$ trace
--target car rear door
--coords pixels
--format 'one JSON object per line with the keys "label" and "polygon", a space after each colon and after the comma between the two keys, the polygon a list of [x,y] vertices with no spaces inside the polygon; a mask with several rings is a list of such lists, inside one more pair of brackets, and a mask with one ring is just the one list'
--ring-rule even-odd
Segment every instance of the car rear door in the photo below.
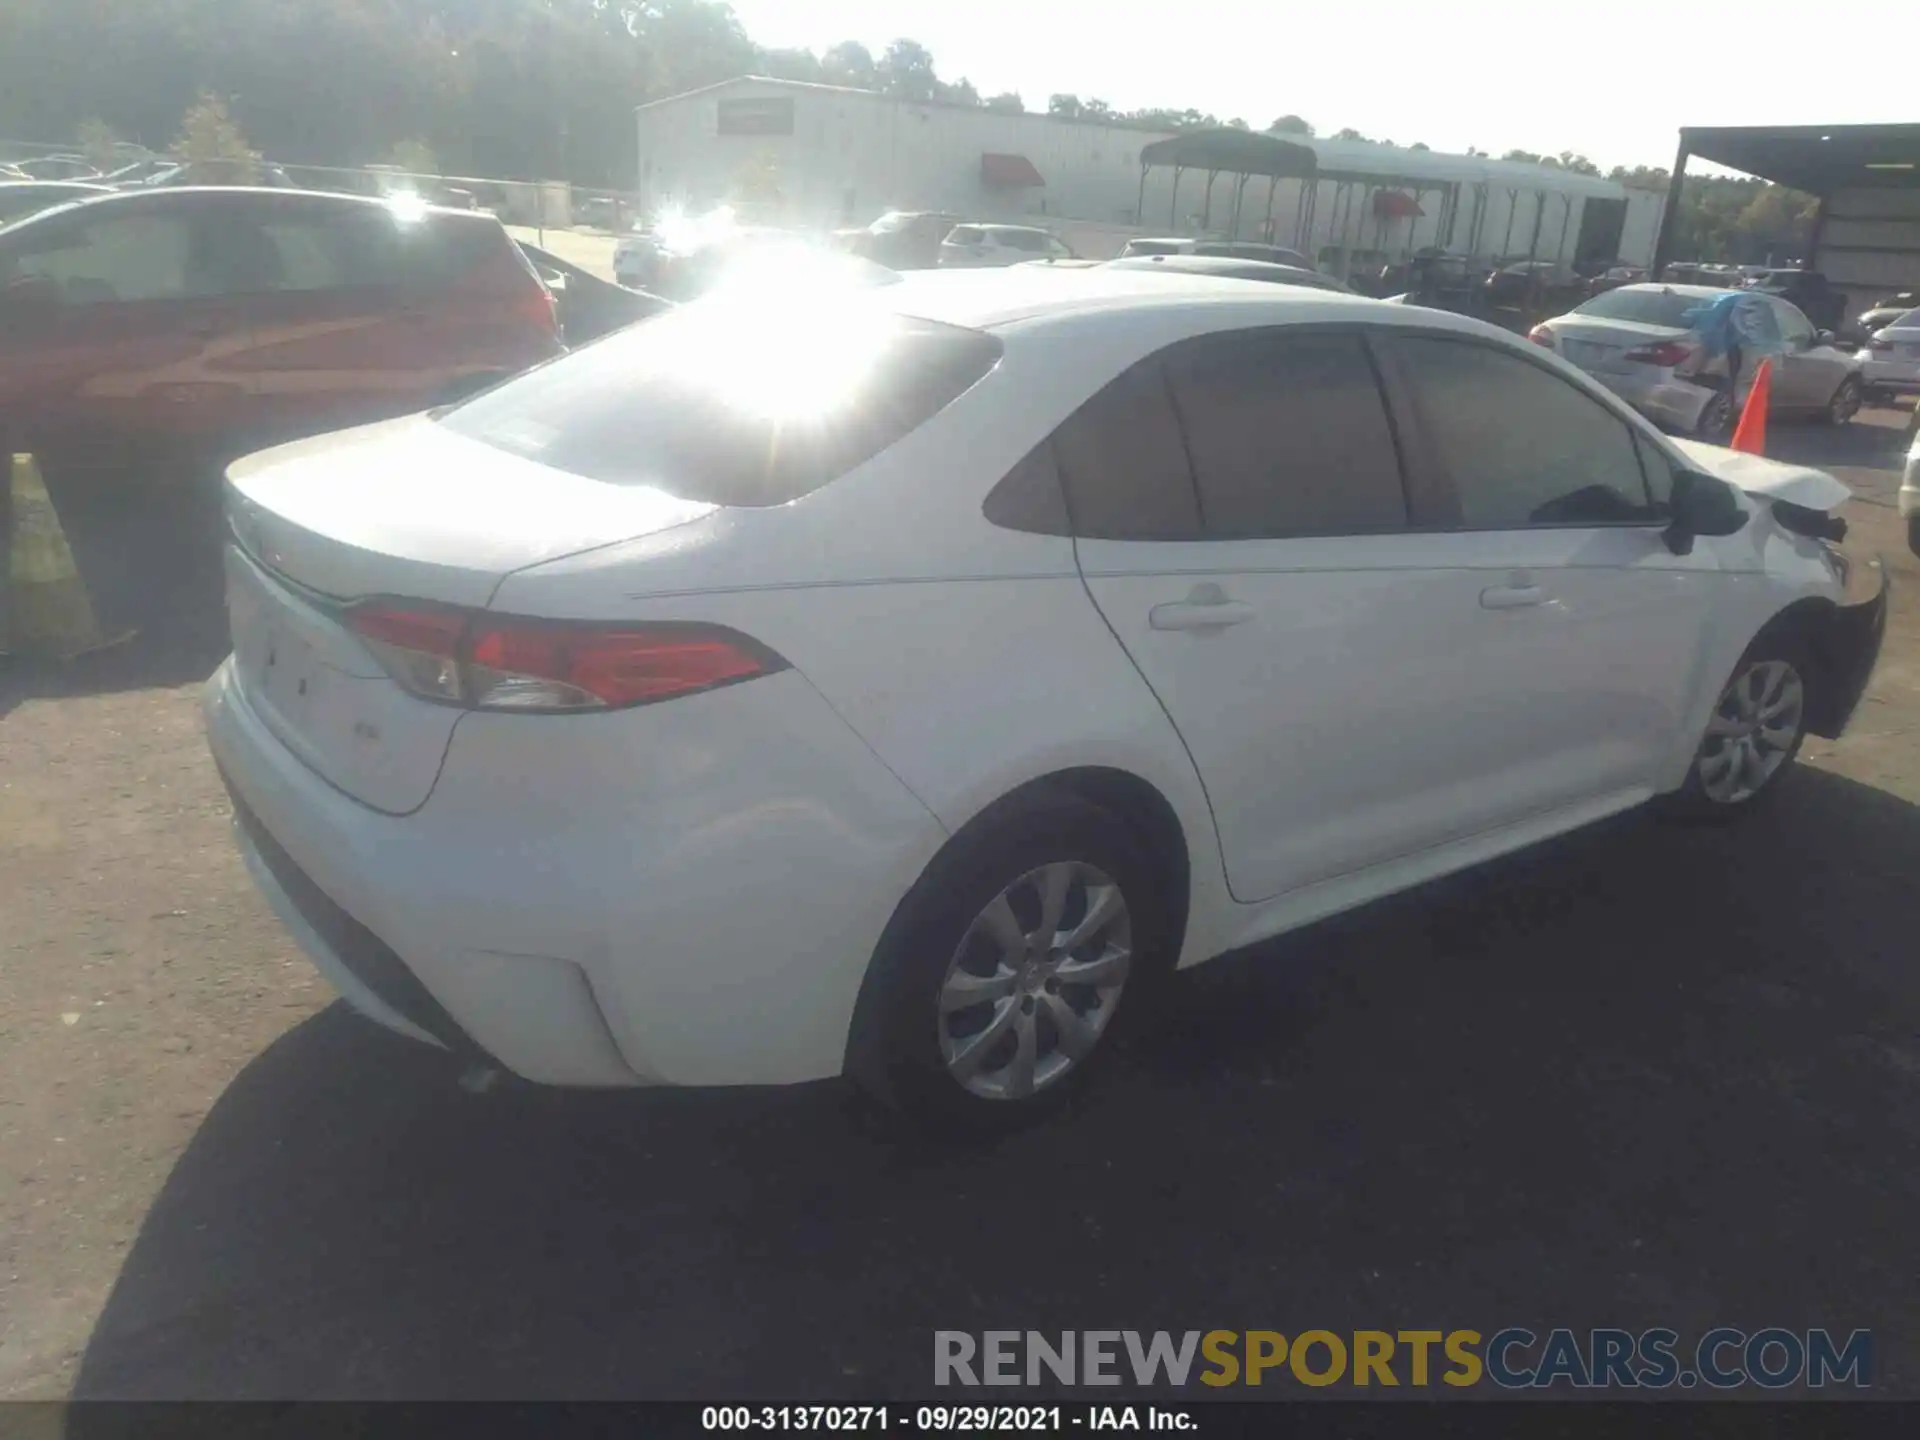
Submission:
{"label": "car rear door", "polygon": [[1774,403],[1784,408],[1818,409],[1826,406],[1852,367],[1849,358],[1840,350],[1819,343],[1814,325],[1798,307],[1781,297],[1767,296],[1782,336],[1783,346],[1774,391]]}
{"label": "car rear door", "polygon": [[430,408],[445,377],[422,342],[426,316],[409,306],[396,256],[398,220],[386,207],[318,198],[260,195],[237,214],[228,237],[236,268],[246,275],[246,299],[256,340],[248,358],[261,442],[302,436]]}
{"label": "car rear door", "polygon": [[1053,442],[1088,590],[1182,735],[1208,793],[1234,897],[1258,902],[1499,824],[1526,810],[1533,796],[1514,794],[1512,780],[1542,742],[1494,682],[1502,668],[1485,656],[1480,592],[1506,578],[1454,564],[1416,471],[1403,480],[1396,438],[1363,334],[1357,328],[1286,328],[1220,335],[1178,346],[1128,371],[1061,427]]}
{"label": "car rear door", "polygon": [[16,437],[14,444],[51,453],[61,460],[116,460],[132,453],[151,460],[215,448],[245,419],[248,396],[240,359],[249,342],[244,308],[230,292],[208,249],[201,210],[177,195],[91,206],[26,224],[9,234],[0,249],[0,420]]}
{"label": "car rear door", "polygon": [[493,220],[435,214],[411,215],[395,207],[319,197],[261,195],[234,228],[232,241],[251,280],[247,301],[256,341],[249,357],[249,375],[263,424],[279,437],[309,434],[426,410],[558,353],[550,303],[536,275]]}

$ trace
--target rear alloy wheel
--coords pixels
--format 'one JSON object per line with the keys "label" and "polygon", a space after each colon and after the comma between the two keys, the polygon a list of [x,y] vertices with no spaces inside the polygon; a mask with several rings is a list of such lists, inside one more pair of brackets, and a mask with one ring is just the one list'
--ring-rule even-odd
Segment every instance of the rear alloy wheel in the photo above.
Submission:
{"label": "rear alloy wheel", "polygon": [[1831,425],[1843,425],[1849,423],[1859,411],[1863,402],[1862,387],[1857,377],[1847,376],[1838,386],[1823,414],[1824,421]]}
{"label": "rear alloy wheel", "polygon": [[1108,1049],[1123,1002],[1138,1011],[1140,992],[1169,968],[1173,930],[1158,868],[1122,818],[1072,793],[1045,787],[1011,797],[961,832],[902,901],[879,944],[855,1020],[848,1070],[874,1096],[924,1122],[978,1132],[1016,1125],[1064,1100]]}
{"label": "rear alloy wheel", "polygon": [[1733,433],[1736,419],[1732,397],[1726,390],[1715,390],[1708,398],[1695,424],[1695,435],[1699,439],[1714,443],[1723,443]]}
{"label": "rear alloy wheel", "polygon": [[1715,704],[1683,789],[1668,798],[1668,808],[1686,817],[1717,818],[1744,811],[1773,789],[1795,760],[1805,737],[1810,703],[1810,665],[1796,637],[1782,634],[1758,640],[1742,659]]}
{"label": "rear alloy wheel", "polygon": [[987,1100],[1024,1100],[1065,1079],[1076,1065],[1089,1058],[1118,1006],[1131,967],[1131,915],[1118,883],[1098,868],[1078,861],[1058,861],[1019,877],[981,910],[956,948],[940,992],[939,1040],[948,1075],[970,1093]]}

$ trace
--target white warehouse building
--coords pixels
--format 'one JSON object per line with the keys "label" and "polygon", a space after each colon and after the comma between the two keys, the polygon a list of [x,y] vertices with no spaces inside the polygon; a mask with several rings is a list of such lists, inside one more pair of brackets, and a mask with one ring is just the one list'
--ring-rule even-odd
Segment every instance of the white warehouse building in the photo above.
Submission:
{"label": "white warehouse building", "polygon": [[745,194],[776,191],[782,223],[825,228],[865,224],[886,209],[950,211],[970,219],[1047,224],[1088,255],[1110,254],[1131,234],[1176,234],[1262,240],[1300,250],[1340,272],[1430,246],[1479,258],[1526,257],[1563,263],[1605,260],[1644,265],[1653,259],[1663,196],[1562,169],[1351,141],[1260,134],[1232,129],[1175,133],[939,102],[911,102],[871,91],[749,76],[639,106],[639,191],[646,206],[701,209]]}

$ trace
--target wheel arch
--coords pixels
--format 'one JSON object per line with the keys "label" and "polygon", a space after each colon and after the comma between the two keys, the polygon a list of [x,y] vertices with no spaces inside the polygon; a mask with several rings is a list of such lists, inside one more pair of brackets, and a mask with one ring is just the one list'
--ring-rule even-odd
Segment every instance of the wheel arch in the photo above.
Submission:
{"label": "wheel arch", "polygon": [[1176,964],[1185,942],[1192,902],[1192,857],[1185,830],[1174,806],[1157,786],[1133,772],[1109,766],[1092,765],[1060,769],[1026,780],[989,802],[950,835],[924,867],[919,878],[897,904],[868,963],[849,1028],[845,1066],[848,1073],[868,1069],[859,1042],[874,1029],[867,1021],[878,1001],[874,962],[898,927],[912,922],[912,906],[919,897],[920,882],[955,852],[973,843],[1012,809],[1039,793],[1061,791],[1116,815],[1166,869],[1169,916],[1169,965]]}
{"label": "wheel arch", "polygon": [[1811,677],[1813,693],[1808,709],[1807,729],[1811,733],[1831,738],[1838,730],[1836,717],[1842,706],[1840,677],[1834,672],[1827,639],[1841,608],[1832,599],[1822,596],[1804,596],[1787,605],[1762,625],[1748,645],[1747,650],[1777,636],[1791,635],[1804,642],[1816,673]]}

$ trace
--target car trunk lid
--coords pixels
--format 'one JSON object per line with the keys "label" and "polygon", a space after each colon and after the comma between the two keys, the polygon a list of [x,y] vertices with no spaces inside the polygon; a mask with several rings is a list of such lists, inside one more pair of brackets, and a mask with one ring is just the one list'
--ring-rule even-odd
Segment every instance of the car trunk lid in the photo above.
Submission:
{"label": "car trunk lid", "polygon": [[348,624],[353,603],[382,594],[472,609],[485,608],[503,577],[517,570],[698,520],[717,508],[643,487],[612,486],[559,472],[443,429],[422,418],[388,423],[280,448],[240,462],[229,471],[228,511],[233,537],[226,559],[230,623],[240,684],[263,721],[295,755],[336,787],[373,808],[398,815],[417,809],[429,796],[461,709],[416,698],[398,685]]}
{"label": "car trunk lid", "polygon": [[1627,359],[1630,354],[1664,342],[1683,340],[1689,333],[1686,329],[1622,320],[1584,319],[1576,314],[1559,318],[1549,323],[1556,349],[1568,361],[1582,369],[1597,373],[1629,373],[1635,370],[1669,368]]}

